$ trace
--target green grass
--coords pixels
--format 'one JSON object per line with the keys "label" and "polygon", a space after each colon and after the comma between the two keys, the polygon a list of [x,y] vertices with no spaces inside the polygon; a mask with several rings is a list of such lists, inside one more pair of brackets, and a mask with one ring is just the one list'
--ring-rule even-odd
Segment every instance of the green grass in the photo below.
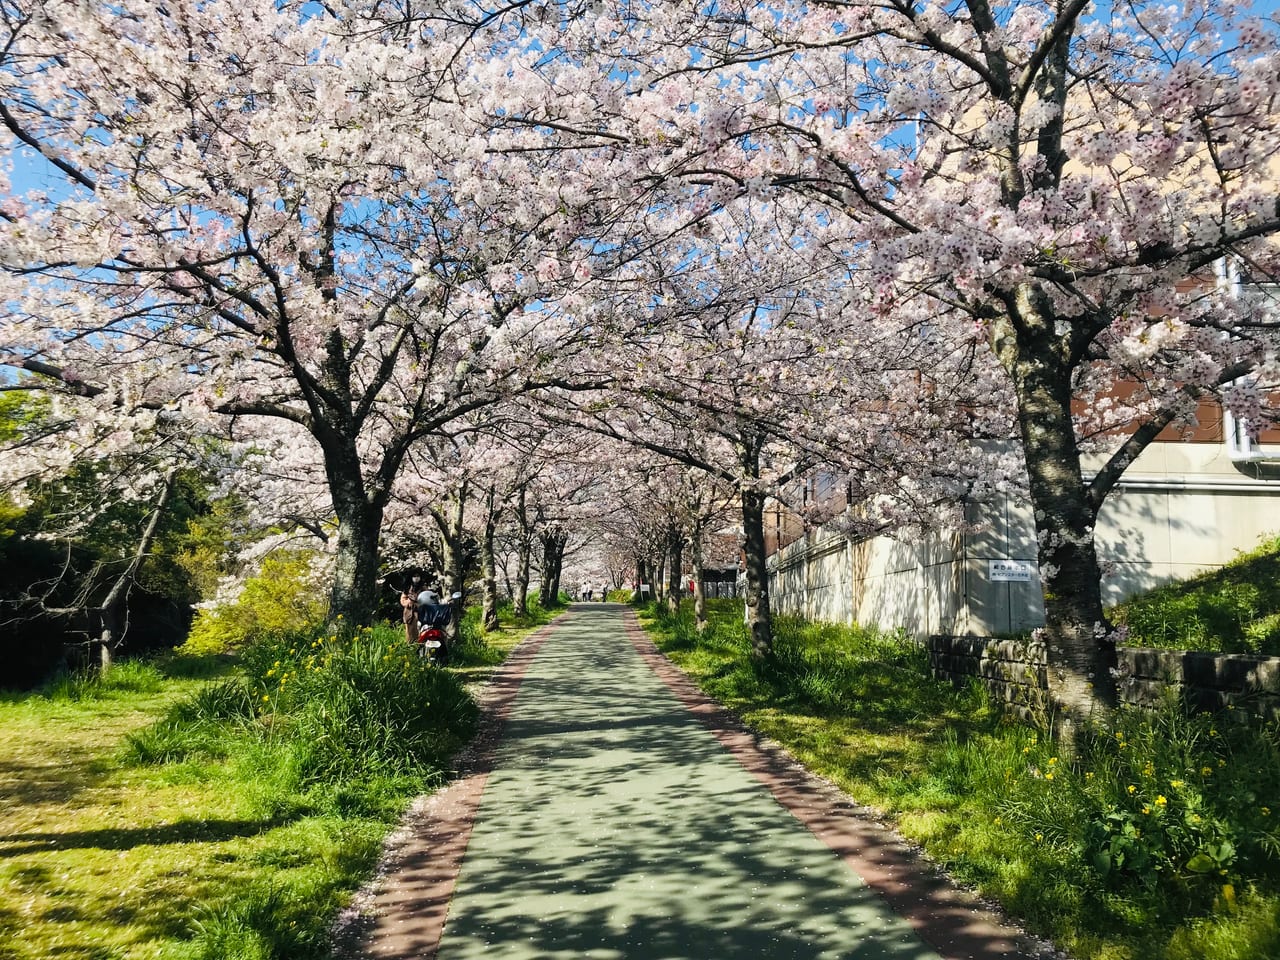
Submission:
{"label": "green grass", "polygon": [[372,872],[385,837],[412,797],[447,778],[450,757],[471,731],[476,712],[466,687],[485,678],[525,634],[550,615],[536,610],[529,622],[460,646],[455,668],[441,670],[424,665],[409,649],[398,626],[361,631],[351,643],[314,632],[269,638],[249,648],[238,663],[226,657],[174,657],[152,664],[121,663],[104,679],[64,678],[42,692],[0,698],[0,960],[154,958],[158,960],[314,960],[329,955],[329,925],[353,892]]}
{"label": "green grass", "polygon": [[1117,606],[1108,613],[1114,623],[1127,627],[1127,643],[1138,646],[1280,656],[1280,535],[1269,535],[1255,550],[1241,555],[1220,569],[1151,591]]}
{"label": "green grass", "polygon": [[1080,960],[1275,960],[1280,890],[1280,729],[1253,730],[1227,717],[1186,717],[1171,705],[1154,715],[1127,712],[1074,763],[1066,763],[1042,732],[1007,721],[976,685],[962,690],[929,679],[921,650],[903,637],[778,618],[775,661],[762,667],[752,666],[738,603],[712,603],[712,628],[699,638],[687,610],[673,619],[650,607],[646,622],[663,652],[750,725],[786,746],[802,763],[889,817],[956,877],[1000,901],[1035,932],[1050,937]]}

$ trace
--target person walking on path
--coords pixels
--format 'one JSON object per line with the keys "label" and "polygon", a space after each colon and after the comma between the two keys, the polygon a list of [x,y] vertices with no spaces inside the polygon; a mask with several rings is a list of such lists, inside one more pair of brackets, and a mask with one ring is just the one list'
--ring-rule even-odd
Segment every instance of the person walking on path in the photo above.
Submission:
{"label": "person walking on path", "polygon": [[579,608],[539,632],[509,659],[487,739],[461,780],[429,800],[419,814],[423,829],[410,836],[364,909],[368,917],[359,956],[470,960],[478,957],[709,960],[960,960],[1029,959],[1043,950],[917,861],[910,849],[860,813],[844,795],[800,769],[779,751],[769,750],[701,695],[652,646],[627,607]]}

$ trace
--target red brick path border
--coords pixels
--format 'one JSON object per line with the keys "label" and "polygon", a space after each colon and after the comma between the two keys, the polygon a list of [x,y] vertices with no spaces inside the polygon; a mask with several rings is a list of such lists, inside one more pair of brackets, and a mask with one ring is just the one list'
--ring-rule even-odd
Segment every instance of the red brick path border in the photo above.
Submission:
{"label": "red brick path border", "polygon": [[810,773],[783,749],[749,730],[741,721],[703,693],[689,677],[660,653],[629,609],[626,624],[627,636],[647,663],[680,700],[751,774],[771,791],[775,798],[877,893],[916,930],[917,934],[946,960],[1028,960],[1056,955],[1053,950],[1002,920],[993,909],[969,891],[956,886],[895,833],[875,821],[873,812],[856,804],[836,786]]}
{"label": "red brick path border", "polygon": [[335,936],[339,955],[352,958],[394,958],[398,960],[435,960],[450,902],[475,820],[476,812],[512,705],[528,667],[553,629],[573,616],[570,612],[522,640],[483,689],[480,727],[468,749],[460,756],[457,779],[416,805],[389,844],[388,854],[371,892],[359,897]]}

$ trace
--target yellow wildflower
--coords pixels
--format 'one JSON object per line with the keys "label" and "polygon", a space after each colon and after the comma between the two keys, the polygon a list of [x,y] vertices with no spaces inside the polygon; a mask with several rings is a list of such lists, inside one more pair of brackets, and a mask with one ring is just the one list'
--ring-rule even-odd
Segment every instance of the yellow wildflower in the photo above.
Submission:
{"label": "yellow wildflower", "polygon": [[1135,793],[1137,789],[1135,785],[1128,785],[1127,792],[1131,795]]}
{"label": "yellow wildflower", "polygon": [[1162,807],[1167,805],[1167,798],[1163,795],[1158,795],[1155,801],[1156,805]]}

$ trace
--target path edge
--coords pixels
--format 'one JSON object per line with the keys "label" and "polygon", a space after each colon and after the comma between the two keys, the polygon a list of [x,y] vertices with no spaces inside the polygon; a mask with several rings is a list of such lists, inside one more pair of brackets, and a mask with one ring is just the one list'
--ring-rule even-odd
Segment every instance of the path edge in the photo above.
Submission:
{"label": "path edge", "polygon": [[475,736],[454,758],[455,776],[436,792],[415,797],[396,828],[385,839],[380,860],[371,879],[356,892],[349,905],[340,912],[331,929],[331,944],[336,960],[364,960],[368,958],[395,960],[433,960],[437,954],[451,899],[470,838],[477,810],[508,718],[530,664],[547,639],[573,613],[568,610],[522,639],[474,696],[481,711]]}
{"label": "path edge", "polygon": [[860,805],[835,784],[808,770],[779,744],[749,728],[742,720],[702,691],[694,681],[660,651],[631,609],[625,619],[626,635],[642,658],[680,701],[753,777],[767,788],[778,803],[806,827],[912,927],[920,938],[947,960],[1070,960],[1052,945],[1025,932],[1004,916],[1000,908],[952,879],[917,846],[904,839],[871,808]]}

